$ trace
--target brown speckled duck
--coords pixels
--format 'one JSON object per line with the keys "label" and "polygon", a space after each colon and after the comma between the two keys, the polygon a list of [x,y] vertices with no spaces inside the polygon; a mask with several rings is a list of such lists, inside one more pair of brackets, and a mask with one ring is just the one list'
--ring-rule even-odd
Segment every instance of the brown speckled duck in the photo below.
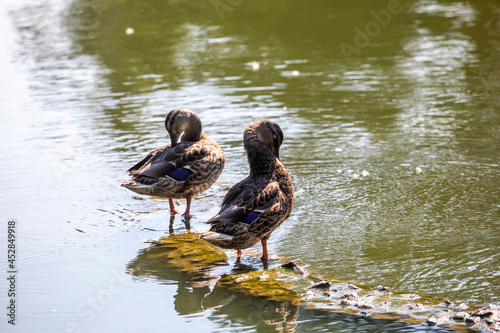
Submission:
{"label": "brown speckled duck", "polygon": [[187,206],[184,215],[190,218],[190,206],[192,197],[205,191],[216,181],[224,168],[225,158],[222,150],[218,143],[202,132],[202,126],[200,118],[193,111],[186,109],[174,109],[166,116],[165,127],[170,136],[171,144],[160,147],[152,151],[143,159],[128,170],[132,178],[122,183],[121,185],[139,194],[161,196],[169,199],[170,210],[173,215],[179,212],[174,207],[173,199],[187,198]]}
{"label": "brown speckled duck", "polygon": [[279,149],[283,139],[283,134],[278,124],[268,120],[258,120],[247,125],[244,131],[244,147],[246,151],[250,168],[250,173],[248,177],[231,187],[224,198],[217,214],[206,223],[212,224],[210,230],[199,237],[222,248],[237,249],[238,260],[241,256],[241,250],[252,246],[261,240],[263,249],[262,260],[268,260],[267,242],[272,232],[288,218],[292,210],[293,198],[293,190],[290,176],[279,159]]}

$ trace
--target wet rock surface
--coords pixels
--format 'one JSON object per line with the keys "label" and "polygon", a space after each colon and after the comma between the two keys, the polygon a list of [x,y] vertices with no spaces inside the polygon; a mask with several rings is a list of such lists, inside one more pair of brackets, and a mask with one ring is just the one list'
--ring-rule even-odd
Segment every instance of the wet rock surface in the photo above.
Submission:
{"label": "wet rock surface", "polygon": [[326,289],[330,290],[331,286],[332,285],[328,282],[318,278],[313,281],[315,283],[311,286],[307,288],[310,289]]}
{"label": "wet rock surface", "polygon": [[227,255],[217,247],[205,242],[199,241],[199,235],[194,233],[187,233],[165,237],[158,240],[152,240],[146,242],[155,245],[143,250],[134,260],[130,262],[127,268],[129,273],[136,276],[147,275],[153,275],[167,279],[176,279],[180,275],[186,276],[190,280],[199,283],[210,283],[219,279],[219,276],[214,272],[214,268],[221,266],[228,266],[227,260]]}
{"label": "wet rock surface", "polygon": [[[470,307],[464,303],[457,305],[450,301],[435,297],[413,294],[403,294],[393,293],[390,287],[384,286],[378,286],[374,288],[364,287],[359,287],[355,285],[339,282],[328,282],[316,277],[312,286],[308,287],[302,298],[310,302],[322,303],[323,308],[330,307],[337,310],[357,313],[367,316],[405,320],[412,323],[424,323],[431,326],[437,325],[446,326],[458,331],[500,332],[500,306],[492,304],[476,310],[466,311]],[[332,290],[327,295],[316,291],[321,286],[327,286]],[[301,271],[303,276],[307,275],[304,267]],[[289,262],[281,267],[290,267]],[[296,263],[292,269],[297,270]],[[309,277],[316,275],[309,273]],[[300,262],[295,259],[295,263]]]}
{"label": "wet rock surface", "polygon": [[454,310],[448,309],[442,311],[435,314],[428,319],[425,323],[432,325],[441,325],[459,322],[463,322],[468,326],[483,332],[500,332],[500,306],[492,304],[476,310],[470,311],[464,311],[459,309],[464,307],[461,303],[462,306],[456,306]]}
{"label": "wet rock surface", "polygon": [[168,236],[156,241],[151,241],[154,245],[143,250],[128,266],[129,273],[136,276],[151,275],[181,280],[175,274],[187,275],[192,284],[201,289],[199,301],[193,303],[194,312],[218,307],[231,301],[231,295],[238,294],[253,300],[258,300],[263,308],[270,307],[275,315],[267,319],[266,323],[275,323],[293,328],[300,307],[314,308],[319,310],[336,311],[386,320],[403,321],[413,324],[438,325],[464,332],[500,332],[500,306],[492,304],[482,308],[471,309],[467,304],[457,304],[445,299],[425,295],[396,293],[386,286],[372,287],[326,279],[309,270],[301,259],[289,260],[277,260],[270,262],[267,271],[260,268],[240,266],[229,264],[225,252],[198,238],[198,234],[189,233]]}

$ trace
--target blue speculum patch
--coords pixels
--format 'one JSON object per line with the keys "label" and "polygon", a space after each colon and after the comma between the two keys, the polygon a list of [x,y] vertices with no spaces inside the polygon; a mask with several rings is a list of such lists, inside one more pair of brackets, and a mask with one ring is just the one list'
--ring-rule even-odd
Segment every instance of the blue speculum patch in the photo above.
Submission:
{"label": "blue speculum patch", "polygon": [[260,213],[256,212],[254,212],[250,214],[245,217],[242,221],[243,222],[250,223],[257,219],[260,215]]}
{"label": "blue speculum patch", "polygon": [[183,181],[187,180],[192,173],[190,170],[183,168],[178,168],[169,173],[168,176],[178,181]]}

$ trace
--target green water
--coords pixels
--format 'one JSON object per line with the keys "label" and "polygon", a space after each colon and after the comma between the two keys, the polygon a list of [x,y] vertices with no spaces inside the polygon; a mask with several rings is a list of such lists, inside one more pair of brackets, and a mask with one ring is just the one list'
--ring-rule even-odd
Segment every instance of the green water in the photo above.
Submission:
{"label": "green water", "polygon": [[[296,193],[292,217],[270,237],[269,247],[271,255],[302,259],[314,270],[329,278],[369,285],[389,285],[394,291],[433,295],[476,306],[500,302],[500,5],[495,0],[476,2],[433,0],[409,1],[252,1],[224,0],[183,2],[166,0],[121,1],[59,0],[41,2],[8,0],[0,5],[2,41],[0,52],[0,132],[2,164],[1,219],[17,221],[18,315],[16,328],[1,319],[2,332],[21,329],[54,332],[164,331],[249,332],[297,331],[368,332],[441,330],[301,307],[282,324],[269,313],[281,313],[283,306],[240,295],[221,295],[209,309],[201,306],[210,287],[201,287],[180,272],[162,272],[133,276],[126,269],[149,245],[143,242],[169,234],[168,201],[139,196],[119,187],[127,169],[153,148],[169,142],[162,124],[168,110],[185,106],[199,113],[206,133],[220,143],[226,155],[226,168],[215,185],[193,201],[190,229],[199,233],[208,229],[204,222],[214,215],[226,190],[249,172],[241,141],[244,126],[255,119],[268,118],[279,123],[286,137],[279,155],[291,175]],[[242,263],[251,269],[263,269],[257,256],[245,256]],[[181,216],[175,217],[174,233],[187,230]],[[7,227],[0,229],[1,245],[6,241]],[[4,249],[0,263],[6,272],[7,262]],[[1,293],[2,306],[9,304],[5,291]],[[228,251],[230,267],[235,262],[234,253]]]}

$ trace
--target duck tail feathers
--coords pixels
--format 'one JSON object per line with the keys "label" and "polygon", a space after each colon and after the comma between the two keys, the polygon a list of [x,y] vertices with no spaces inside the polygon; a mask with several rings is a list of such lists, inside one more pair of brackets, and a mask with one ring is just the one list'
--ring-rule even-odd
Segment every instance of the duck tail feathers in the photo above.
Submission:
{"label": "duck tail feathers", "polygon": [[212,231],[207,231],[209,232],[202,233],[199,238],[207,241],[210,242],[231,241],[233,238],[233,236],[216,232]]}

